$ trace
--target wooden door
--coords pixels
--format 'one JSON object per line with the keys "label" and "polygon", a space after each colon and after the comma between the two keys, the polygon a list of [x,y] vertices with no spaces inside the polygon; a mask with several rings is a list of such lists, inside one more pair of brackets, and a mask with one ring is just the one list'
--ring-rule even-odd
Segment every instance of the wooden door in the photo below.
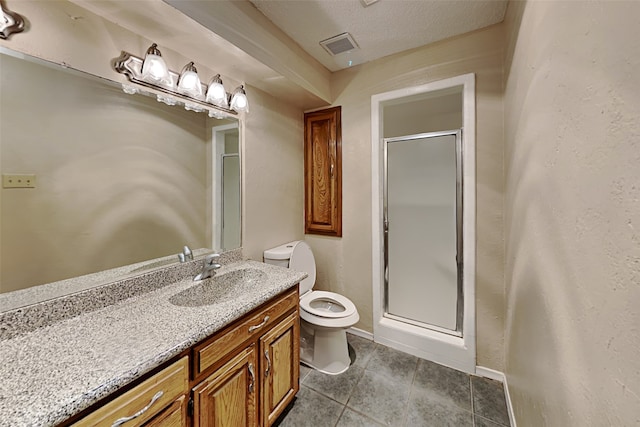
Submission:
{"label": "wooden door", "polygon": [[193,390],[194,409],[193,414],[194,427],[231,427],[254,426],[258,425],[258,416],[257,395],[259,383],[257,361],[254,344],[242,351],[210,376],[197,385]]}
{"label": "wooden door", "polygon": [[319,234],[340,237],[342,236],[342,185],[341,172],[342,168],[341,159],[341,106],[305,114],[305,176],[305,234]]}
{"label": "wooden door", "polygon": [[299,333],[299,317],[294,312],[273,328],[260,339],[260,350],[262,385],[261,389],[262,421],[262,426],[271,426],[273,423],[295,396],[299,389],[299,344],[300,340]]}

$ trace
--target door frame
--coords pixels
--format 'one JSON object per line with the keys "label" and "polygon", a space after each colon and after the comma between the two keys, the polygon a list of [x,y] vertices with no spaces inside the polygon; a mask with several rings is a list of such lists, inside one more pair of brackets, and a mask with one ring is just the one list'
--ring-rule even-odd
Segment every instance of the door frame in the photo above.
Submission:
{"label": "door frame", "polygon": [[[372,267],[373,317],[374,341],[438,363],[471,373],[475,373],[476,363],[475,278],[476,246],[475,242],[476,228],[475,219],[476,205],[475,194],[476,190],[475,151],[476,120],[475,101],[475,74],[471,73],[463,75],[408,88],[373,95],[371,99],[371,127],[372,207]],[[383,111],[385,105],[401,103],[402,99],[453,88],[462,88],[463,105],[462,110],[462,145],[463,179],[465,183],[462,196],[463,200],[462,222],[463,226],[463,262],[462,282],[464,302],[462,325],[463,335],[459,337],[409,324],[385,317],[384,234],[384,192],[384,154]]]}

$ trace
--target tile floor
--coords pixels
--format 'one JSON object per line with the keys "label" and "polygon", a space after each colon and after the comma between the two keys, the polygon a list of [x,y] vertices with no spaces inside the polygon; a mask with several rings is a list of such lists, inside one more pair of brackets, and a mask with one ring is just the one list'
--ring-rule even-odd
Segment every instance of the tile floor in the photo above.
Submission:
{"label": "tile floor", "polygon": [[355,360],[347,372],[336,376],[326,375],[301,365],[300,378],[301,387],[294,402],[276,423],[277,427],[323,427],[428,426],[466,426],[491,427],[510,426],[502,383],[462,373],[372,342],[363,338],[348,334],[348,341],[355,351]]}

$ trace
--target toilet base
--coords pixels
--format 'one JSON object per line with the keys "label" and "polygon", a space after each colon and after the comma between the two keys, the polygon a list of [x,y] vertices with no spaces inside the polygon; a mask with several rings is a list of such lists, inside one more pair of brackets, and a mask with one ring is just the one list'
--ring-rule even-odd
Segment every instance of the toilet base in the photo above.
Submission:
{"label": "toilet base", "polygon": [[343,373],[349,368],[351,361],[349,355],[346,334],[346,329],[340,328],[326,328],[313,325],[301,319],[301,332],[300,359],[302,363],[318,371],[331,375],[337,375]]}

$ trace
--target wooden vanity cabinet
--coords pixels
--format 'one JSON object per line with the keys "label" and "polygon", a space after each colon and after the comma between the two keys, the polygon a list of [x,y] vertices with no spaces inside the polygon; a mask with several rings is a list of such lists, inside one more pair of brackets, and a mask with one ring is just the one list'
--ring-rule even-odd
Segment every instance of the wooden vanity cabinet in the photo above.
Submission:
{"label": "wooden vanity cabinet", "polygon": [[299,388],[299,358],[300,352],[299,323],[298,312],[288,316],[260,339],[260,345],[261,365],[263,374],[261,390],[262,396],[262,425],[270,427],[286,407],[293,399]]}
{"label": "wooden vanity cabinet", "polygon": [[135,387],[124,393],[105,405],[97,409],[72,426],[76,427],[103,426],[108,427],[121,426],[125,427],[136,426],[187,426],[186,410],[187,396],[189,381],[188,357],[183,357]]}
{"label": "wooden vanity cabinet", "polygon": [[167,408],[144,425],[144,427],[182,427],[188,425],[187,416],[187,396],[182,396]]}
{"label": "wooden vanity cabinet", "polygon": [[275,298],[260,308],[238,320],[216,334],[194,347],[192,359],[195,385],[192,393],[193,427],[208,427],[271,426],[299,390],[299,296],[297,287]]}
{"label": "wooden vanity cabinet", "polygon": [[258,366],[255,345],[253,344],[243,350],[210,376],[198,384],[193,390],[193,427],[252,426],[258,425],[257,372]]}
{"label": "wooden vanity cabinet", "polygon": [[129,390],[96,409],[76,423],[73,427],[105,426],[140,427],[239,427],[270,426],[293,399],[299,388],[299,295],[297,286],[272,299],[183,353],[184,356]]}

